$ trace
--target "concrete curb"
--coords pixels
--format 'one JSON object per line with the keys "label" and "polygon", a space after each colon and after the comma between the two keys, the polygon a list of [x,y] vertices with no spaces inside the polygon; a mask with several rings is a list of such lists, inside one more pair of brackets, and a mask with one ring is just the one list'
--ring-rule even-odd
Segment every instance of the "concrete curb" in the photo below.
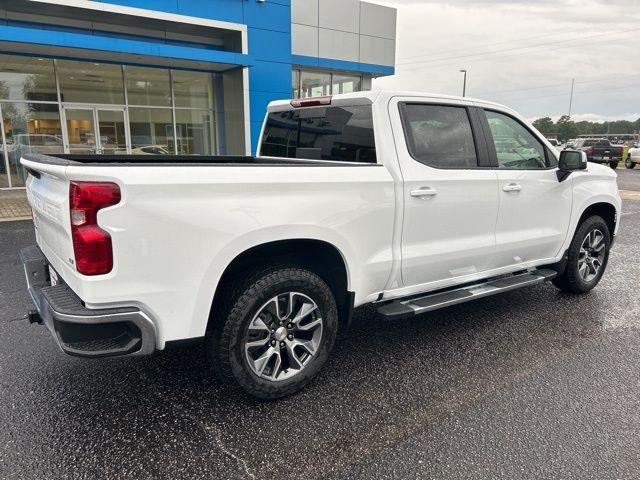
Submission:
{"label": "concrete curb", "polygon": [[6,222],[21,221],[31,221],[34,219],[30,216],[23,216],[21,217],[14,217],[0,218],[0,223]]}
{"label": "concrete curb", "polygon": [[622,199],[629,200],[640,200],[640,191],[619,190],[620,195]]}

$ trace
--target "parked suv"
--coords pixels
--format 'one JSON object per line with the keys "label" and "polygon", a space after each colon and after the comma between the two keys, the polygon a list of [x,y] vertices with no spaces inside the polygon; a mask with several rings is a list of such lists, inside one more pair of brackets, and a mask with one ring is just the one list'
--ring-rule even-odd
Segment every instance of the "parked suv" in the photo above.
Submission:
{"label": "parked suv", "polygon": [[587,162],[585,152],[566,150],[559,154],[521,115],[501,105],[465,98],[383,91],[270,103],[256,157],[186,157],[160,156],[25,155],[22,162],[30,174],[26,188],[34,213],[37,244],[21,252],[34,307],[29,319],[46,324],[63,351],[83,358],[149,354],[179,340],[203,338],[218,376],[257,397],[273,400],[305,387],[327,360],[338,331],[349,324],[353,308],[370,303],[386,318],[403,319],[448,306],[548,281],[566,293],[579,294],[592,290],[603,276],[619,222],[621,204],[614,170]]}

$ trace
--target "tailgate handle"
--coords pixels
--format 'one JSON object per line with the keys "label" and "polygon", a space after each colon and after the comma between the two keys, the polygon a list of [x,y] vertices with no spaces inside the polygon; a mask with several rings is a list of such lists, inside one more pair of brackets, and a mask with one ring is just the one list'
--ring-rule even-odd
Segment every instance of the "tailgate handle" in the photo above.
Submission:
{"label": "tailgate handle", "polygon": [[37,179],[40,179],[41,177],[41,173],[32,169],[28,168],[26,168],[27,172],[31,175]]}

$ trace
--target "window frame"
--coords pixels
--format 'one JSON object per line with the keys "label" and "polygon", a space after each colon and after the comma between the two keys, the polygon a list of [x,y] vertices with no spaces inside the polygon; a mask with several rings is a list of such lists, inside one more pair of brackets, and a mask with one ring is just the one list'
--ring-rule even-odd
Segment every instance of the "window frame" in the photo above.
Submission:
{"label": "window frame", "polygon": [[[485,139],[485,143],[491,160],[492,166],[495,170],[506,171],[547,171],[557,169],[557,158],[555,159],[556,166],[552,165],[550,159],[551,152],[545,142],[530,128],[524,123],[512,114],[495,108],[488,108],[480,107],[478,112],[483,128]],[[484,112],[493,112],[510,118],[520,125],[540,143],[543,149],[545,157],[545,168],[500,168],[495,145],[495,141],[486,116]]]}
{"label": "window frame", "polygon": [[[418,101],[402,101],[398,103],[399,112],[404,136],[405,146],[411,158],[415,161],[430,168],[441,170],[484,170],[492,167],[488,150],[486,144],[485,137],[482,131],[482,126],[478,117],[477,107],[474,106],[449,102],[444,103],[440,102]],[[434,106],[439,107],[452,107],[464,109],[467,115],[471,129],[476,156],[476,165],[468,167],[447,167],[437,166],[426,163],[415,156],[413,150],[413,146],[409,137],[411,128],[408,123],[406,107],[410,105]]]}

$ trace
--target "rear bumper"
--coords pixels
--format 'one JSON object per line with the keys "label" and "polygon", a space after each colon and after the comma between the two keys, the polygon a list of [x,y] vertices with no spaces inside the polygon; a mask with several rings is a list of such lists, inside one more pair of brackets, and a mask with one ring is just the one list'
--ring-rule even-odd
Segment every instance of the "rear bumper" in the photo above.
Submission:
{"label": "rear bumper", "polygon": [[156,330],[153,322],[146,313],[134,307],[124,307],[100,309],[88,309],[77,295],[64,283],[51,285],[48,262],[39,247],[33,246],[21,250],[20,255],[25,272],[29,293],[39,315],[30,314],[30,318],[39,317],[47,327],[62,350],[70,355],[93,358],[149,354],[156,350]]}

